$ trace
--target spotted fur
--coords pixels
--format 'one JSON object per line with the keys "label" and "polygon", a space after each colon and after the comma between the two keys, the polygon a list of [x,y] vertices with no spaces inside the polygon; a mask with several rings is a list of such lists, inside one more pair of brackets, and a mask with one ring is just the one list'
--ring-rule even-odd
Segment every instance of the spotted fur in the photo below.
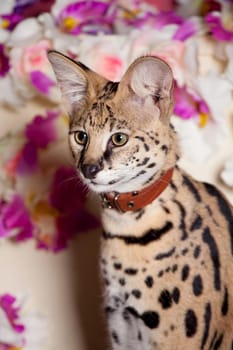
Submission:
{"label": "spotted fur", "polygon": [[[228,350],[233,349],[233,304],[232,300],[233,286],[233,209],[226,199],[214,186],[196,181],[178,167],[179,149],[176,134],[169,120],[173,103],[172,93],[173,81],[171,70],[163,61],[153,57],[140,58],[131,65],[119,83],[110,82],[81,64],[77,64],[60,54],[52,51],[50,58],[67,105],[70,118],[70,144],[77,168],[84,182],[97,193],[139,191],[156,180],[169,168],[174,167],[173,179],[158,198],[140,210],[122,213],[114,209],[102,208],[103,233],[101,245],[102,249],[101,267],[105,289],[104,297],[105,309],[112,349],[117,350],[184,350]],[[127,135],[127,142],[119,148],[113,145],[112,136],[117,133]],[[80,131],[86,135],[86,143],[82,145],[77,143],[77,135]]]}

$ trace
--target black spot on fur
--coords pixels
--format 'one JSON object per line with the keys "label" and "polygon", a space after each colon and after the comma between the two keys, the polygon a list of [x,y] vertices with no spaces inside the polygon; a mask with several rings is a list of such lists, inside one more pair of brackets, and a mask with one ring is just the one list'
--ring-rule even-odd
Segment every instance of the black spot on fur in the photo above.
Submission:
{"label": "black spot on fur", "polygon": [[160,322],[159,315],[157,312],[151,311],[147,311],[142,314],[141,318],[144,322],[147,327],[151,329],[154,329],[158,327]]}
{"label": "black spot on fur", "polygon": [[136,275],[138,271],[137,269],[132,268],[128,268],[124,270],[125,273],[129,275]]}
{"label": "black spot on fur", "polygon": [[148,288],[151,288],[153,286],[154,282],[154,280],[152,276],[148,276],[144,279],[146,280],[144,281]]}
{"label": "black spot on fur", "polygon": [[167,156],[168,152],[168,146],[166,145],[163,145],[162,144],[161,149]]}
{"label": "black spot on fur", "polygon": [[203,290],[203,284],[202,279],[200,275],[196,275],[193,280],[192,286],[193,288],[193,292],[195,296],[200,296],[202,294]]}
{"label": "black spot on fur", "polygon": [[122,286],[124,286],[126,283],[124,278],[120,278],[119,280],[119,284]]}
{"label": "black spot on fur", "polygon": [[148,152],[150,149],[147,143],[144,143],[143,145],[146,152]]}
{"label": "black spot on fur", "polygon": [[191,231],[197,230],[201,228],[202,224],[203,221],[201,216],[199,215],[197,215],[197,216],[194,221],[193,221],[191,225],[190,230]]}
{"label": "black spot on fur", "polygon": [[180,299],[180,291],[176,286],[173,290],[172,295],[172,297],[175,303],[178,304]]}
{"label": "black spot on fur", "polygon": [[184,256],[188,253],[189,249],[188,248],[184,248],[181,252],[182,255]]}
{"label": "black spot on fur", "polygon": [[186,336],[188,337],[192,337],[196,334],[197,330],[198,322],[197,317],[195,313],[192,309],[188,309],[185,315],[185,328]]}
{"label": "black spot on fur", "polygon": [[201,246],[199,245],[197,245],[194,250],[194,251],[193,255],[196,260],[199,256],[201,252]]}
{"label": "black spot on fur", "polygon": [[136,318],[140,318],[148,328],[153,329],[157,328],[159,325],[160,320],[159,315],[157,312],[153,311],[148,311],[144,312],[141,316],[137,311],[137,310],[132,307],[127,307],[124,311],[125,316],[128,312],[128,314],[133,316]]}
{"label": "black spot on fur", "polygon": [[139,299],[140,298],[142,293],[141,292],[141,291],[137,289],[133,289],[135,290],[132,290],[132,294],[135,298]]}
{"label": "black spot on fur", "polygon": [[117,262],[116,261],[113,265],[116,270],[118,270],[122,269],[122,264]]}
{"label": "black spot on fur", "polygon": [[162,260],[170,257],[175,253],[176,249],[175,245],[174,247],[172,247],[169,251],[157,254],[155,257],[155,260]]}
{"label": "black spot on fur", "polygon": [[156,165],[155,161],[154,163],[150,163],[147,167],[148,168],[152,168],[156,166]]}
{"label": "black spot on fur", "polygon": [[115,343],[115,344],[119,345],[120,344],[118,335],[117,334],[115,331],[112,331],[112,338]]}
{"label": "black spot on fur", "polygon": [[149,157],[145,157],[142,162],[137,164],[137,167],[143,166],[147,164],[150,159]]}
{"label": "black spot on fur", "polygon": [[181,273],[181,277],[182,281],[186,281],[189,276],[190,269],[189,264],[188,266],[187,264],[183,266]]}
{"label": "black spot on fur", "polygon": [[167,309],[171,307],[172,305],[172,299],[171,295],[169,291],[165,289],[165,290],[162,291],[158,299],[158,300],[160,303],[163,309]]}

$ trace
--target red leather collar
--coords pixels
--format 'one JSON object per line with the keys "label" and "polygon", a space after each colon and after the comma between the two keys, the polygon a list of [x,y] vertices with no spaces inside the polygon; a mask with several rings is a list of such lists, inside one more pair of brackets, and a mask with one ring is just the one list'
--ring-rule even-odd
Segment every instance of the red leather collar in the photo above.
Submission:
{"label": "red leather collar", "polygon": [[115,209],[121,212],[134,211],[141,209],[152,202],[154,200],[165,190],[171,180],[173,172],[173,167],[165,173],[155,182],[149,186],[140,191],[136,191],[124,193],[113,192],[107,193],[101,193],[102,204],[104,208]]}

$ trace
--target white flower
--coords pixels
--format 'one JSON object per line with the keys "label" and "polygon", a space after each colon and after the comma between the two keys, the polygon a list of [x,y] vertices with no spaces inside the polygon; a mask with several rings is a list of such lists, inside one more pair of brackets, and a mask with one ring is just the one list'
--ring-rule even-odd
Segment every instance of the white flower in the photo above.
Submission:
{"label": "white flower", "polygon": [[233,188],[233,154],[225,163],[223,168],[220,174],[220,177],[224,183],[228,186]]}
{"label": "white flower", "polygon": [[43,33],[43,29],[42,27],[36,18],[28,18],[18,24],[11,34],[9,38],[7,43],[9,47],[24,47],[31,44],[36,42],[40,39],[42,38]]}

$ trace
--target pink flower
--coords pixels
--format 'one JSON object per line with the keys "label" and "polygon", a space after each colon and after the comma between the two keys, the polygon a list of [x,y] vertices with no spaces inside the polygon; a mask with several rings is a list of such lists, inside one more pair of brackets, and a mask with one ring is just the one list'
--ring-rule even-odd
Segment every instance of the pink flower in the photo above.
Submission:
{"label": "pink flower", "polygon": [[53,111],[48,111],[45,117],[39,115],[34,118],[32,122],[27,125],[25,130],[26,142],[20,154],[21,156],[17,158],[18,163],[16,169],[18,174],[22,176],[27,174],[35,172],[39,168],[38,159],[38,153],[39,149],[46,148],[50,143],[55,141],[57,136],[56,127],[55,122],[58,116],[58,113]]}
{"label": "pink flower", "polygon": [[8,72],[10,68],[9,59],[7,55],[5,53],[5,49],[3,45],[1,43],[0,46],[0,77],[5,77]]}
{"label": "pink flower", "polygon": [[29,141],[39,148],[44,148],[50,143],[56,140],[57,135],[55,122],[56,122],[58,116],[58,112],[56,111],[48,110],[46,116],[41,116],[39,115],[35,116],[31,123],[29,123],[26,127],[25,131],[25,135]]}
{"label": "pink flower", "polygon": [[[56,172],[53,179],[50,196],[50,203],[57,212],[55,219],[57,230],[54,235],[53,246],[53,251],[58,251],[67,246],[67,242],[78,233],[87,231],[99,227],[99,222],[96,217],[89,213],[84,206],[87,194],[86,190],[80,181],[74,169],[69,167],[61,167]],[[43,248],[43,242],[39,242],[39,246]]]}
{"label": "pink flower", "polygon": [[226,14],[225,14],[221,17],[219,12],[212,12],[214,13],[209,13],[205,18],[205,20],[208,26],[211,33],[216,40],[223,41],[233,41],[233,25],[232,23],[233,19],[233,15],[229,16],[229,17],[228,21],[226,18]]}
{"label": "pink flower", "polygon": [[204,100],[199,96],[195,94],[188,90],[186,86],[180,87],[176,84],[175,83],[174,90],[174,98],[175,100],[174,113],[184,119],[189,119],[195,117],[199,117],[200,125],[201,126],[205,126],[207,119],[210,114],[210,111],[208,106]]}
{"label": "pink flower", "polygon": [[21,75],[28,74],[33,71],[38,70],[42,71],[48,67],[48,63],[47,54],[48,51],[51,47],[50,43],[46,40],[43,40],[34,45],[25,47],[23,53],[22,51],[21,60],[16,68],[15,66],[17,72]]}
{"label": "pink flower", "polygon": [[123,60],[119,57],[111,55],[106,54],[99,58],[97,66],[95,67],[97,71],[108,79],[114,81],[118,80],[121,75],[123,70],[124,64]]}
{"label": "pink flower", "polygon": [[30,82],[33,87],[40,93],[44,95],[49,95],[51,89],[56,85],[55,81],[50,78],[49,74],[51,74],[50,66],[47,57],[47,51],[51,48],[51,44],[47,40],[43,40],[34,45],[28,46],[23,49],[18,49],[16,57],[13,56],[11,61],[16,74],[24,81]]}
{"label": "pink flower", "polygon": [[199,28],[198,23],[196,23],[193,19],[189,19],[185,21],[178,27],[178,28],[173,36],[172,40],[177,40],[184,41],[198,32]]}
{"label": "pink flower", "polygon": [[99,32],[103,32],[107,33],[112,32],[112,25],[114,21],[115,17],[114,12],[107,13],[111,5],[112,1],[106,2],[94,1],[90,0],[90,1],[79,1],[68,4],[60,13],[57,20],[60,27],[63,31],[68,32],[72,34],[78,34],[82,32],[93,34]]}
{"label": "pink flower", "polygon": [[150,5],[155,7],[157,9],[161,11],[170,11],[174,10],[175,4],[174,0],[142,0],[146,3]]}
{"label": "pink flower", "polygon": [[59,167],[55,173],[52,182],[50,192],[48,199],[38,201],[32,210],[32,215],[37,229],[35,235],[38,248],[58,252],[67,247],[68,243],[76,234],[85,232],[99,227],[99,220],[86,210],[85,205],[87,193],[79,179],[73,167]]}
{"label": "pink flower", "polygon": [[0,237],[8,237],[14,235],[14,239],[17,241],[23,241],[33,237],[34,226],[31,220],[29,212],[24,203],[23,198],[19,194],[15,194],[9,202],[0,202]]}
{"label": "pink flower", "polygon": [[0,308],[3,310],[7,317],[10,323],[14,330],[18,333],[23,333],[25,330],[25,326],[19,323],[18,324],[19,318],[19,316],[20,308],[15,306],[14,305],[16,301],[16,298],[10,294],[4,294],[0,296]]}

